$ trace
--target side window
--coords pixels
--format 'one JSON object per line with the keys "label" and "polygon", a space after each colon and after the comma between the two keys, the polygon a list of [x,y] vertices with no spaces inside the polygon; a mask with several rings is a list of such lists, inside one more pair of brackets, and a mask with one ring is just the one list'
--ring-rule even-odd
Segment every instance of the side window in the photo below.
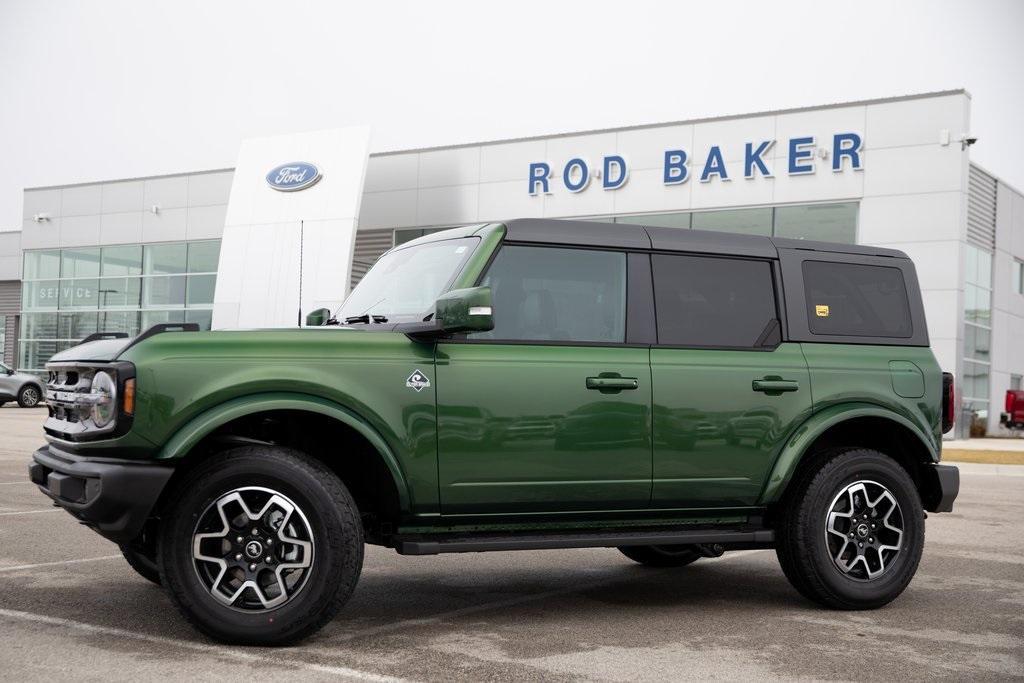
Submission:
{"label": "side window", "polygon": [[481,284],[492,288],[495,327],[491,332],[470,334],[471,339],[597,342],[622,343],[625,338],[626,290],[626,253],[564,248],[503,246]]}
{"label": "side window", "polygon": [[763,261],[697,256],[655,254],[652,258],[658,335],[659,344],[699,347],[755,347],[770,339],[778,340],[777,312],[770,263]]}
{"label": "side window", "polygon": [[913,333],[911,316],[903,273],[898,267],[816,261],[804,261],[802,265],[809,329],[813,334],[822,335],[910,338]]}

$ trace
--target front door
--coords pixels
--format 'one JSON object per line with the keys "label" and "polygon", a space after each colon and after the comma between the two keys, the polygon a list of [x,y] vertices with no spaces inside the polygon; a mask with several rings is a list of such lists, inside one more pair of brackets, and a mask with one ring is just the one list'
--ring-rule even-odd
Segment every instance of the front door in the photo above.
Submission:
{"label": "front door", "polygon": [[658,508],[725,508],[755,505],[771,467],[790,434],[811,412],[811,389],[807,365],[798,343],[782,343],[772,264],[763,260],[681,255],[656,255],[652,257],[659,343],[652,349],[654,464],[652,506]]}
{"label": "front door", "polygon": [[482,284],[492,287],[495,327],[491,332],[470,334],[468,339],[438,344],[436,357],[440,499],[443,514],[472,514],[644,508],[649,504],[652,471],[650,432],[651,388],[649,348],[625,345],[627,261],[625,252],[507,245],[501,249]]}

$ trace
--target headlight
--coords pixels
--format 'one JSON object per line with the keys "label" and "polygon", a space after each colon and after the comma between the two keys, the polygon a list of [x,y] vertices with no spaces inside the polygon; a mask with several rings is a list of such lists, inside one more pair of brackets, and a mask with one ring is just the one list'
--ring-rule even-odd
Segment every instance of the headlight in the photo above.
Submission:
{"label": "headlight", "polygon": [[97,427],[102,428],[108,426],[115,418],[117,414],[117,384],[107,372],[100,371],[95,373],[92,381],[90,393],[93,394],[95,402],[92,406],[91,413],[92,420]]}

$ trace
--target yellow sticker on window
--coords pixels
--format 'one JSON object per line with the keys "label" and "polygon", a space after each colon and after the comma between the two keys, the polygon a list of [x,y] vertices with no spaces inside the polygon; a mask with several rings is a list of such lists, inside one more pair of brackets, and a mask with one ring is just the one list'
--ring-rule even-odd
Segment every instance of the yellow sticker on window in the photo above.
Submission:
{"label": "yellow sticker on window", "polygon": [[830,313],[828,305],[815,305],[815,312],[817,317],[828,317]]}

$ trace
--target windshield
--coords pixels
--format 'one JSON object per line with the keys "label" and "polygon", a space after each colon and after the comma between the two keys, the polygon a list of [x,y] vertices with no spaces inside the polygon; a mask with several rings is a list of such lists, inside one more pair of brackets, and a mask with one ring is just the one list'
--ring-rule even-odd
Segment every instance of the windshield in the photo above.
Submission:
{"label": "windshield", "polygon": [[389,252],[377,261],[345,301],[336,317],[340,321],[365,315],[383,317],[392,322],[420,320],[432,310],[437,298],[453,280],[479,242],[479,238],[469,237],[426,243]]}

